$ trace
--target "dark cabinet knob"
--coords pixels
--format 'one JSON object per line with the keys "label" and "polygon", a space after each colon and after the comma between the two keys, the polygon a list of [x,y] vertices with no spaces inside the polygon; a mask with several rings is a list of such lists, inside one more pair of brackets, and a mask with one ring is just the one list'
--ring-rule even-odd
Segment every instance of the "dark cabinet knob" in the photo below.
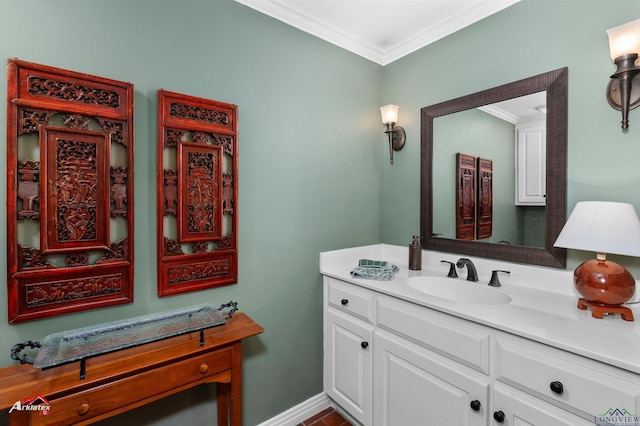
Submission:
{"label": "dark cabinet knob", "polygon": [[480,401],[476,400],[474,400],[470,402],[470,406],[473,411],[479,411],[481,405]]}
{"label": "dark cabinet knob", "polygon": [[555,381],[550,383],[550,388],[555,394],[560,395],[563,393],[563,385],[562,383],[558,381]]}
{"label": "dark cabinet knob", "polygon": [[364,340],[361,344],[361,346],[364,350],[365,349],[368,347],[369,343],[365,341]]}
{"label": "dark cabinet knob", "polygon": [[493,417],[495,421],[499,423],[503,423],[505,419],[505,415],[504,412],[500,411],[497,411],[493,413]]}
{"label": "dark cabinet knob", "polygon": [[342,299],[341,302],[342,305],[347,305],[349,303],[348,299]]}

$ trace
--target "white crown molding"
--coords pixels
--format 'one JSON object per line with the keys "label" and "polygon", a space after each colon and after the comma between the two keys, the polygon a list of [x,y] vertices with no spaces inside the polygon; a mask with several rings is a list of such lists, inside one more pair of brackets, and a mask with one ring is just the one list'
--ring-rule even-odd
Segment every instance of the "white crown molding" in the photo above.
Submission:
{"label": "white crown molding", "polygon": [[346,35],[338,29],[331,28],[327,24],[319,22],[312,17],[299,10],[290,8],[270,0],[234,0],[237,2],[274,18],[310,34],[379,64],[383,62],[384,53],[379,49],[354,39]]}
{"label": "white crown molding", "polygon": [[338,28],[333,28],[329,24],[319,21],[302,10],[280,3],[275,0],[234,0],[237,2],[274,18],[335,45],[345,49],[374,62],[384,66],[419,49],[520,1],[521,0],[485,0],[472,7],[451,16],[434,27],[425,30],[389,48],[381,49],[363,40],[358,40],[347,35]]}
{"label": "white crown molding", "polygon": [[484,112],[494,116],[508,122],[512,124],[517,124],[520,118],[508,112],[496,107],[492,105],[479,106],[478,109]]}
{"label": "white crown molding", "polygon": [[438,40],[456,32],[468,26],[519,2],[521,0],[491,0],[480,2],[477,6],[460,12],[443,21],[436,26],[429,28],[402,42],[395,45],[384,53],[381,65],[386,65],[426,46]]}

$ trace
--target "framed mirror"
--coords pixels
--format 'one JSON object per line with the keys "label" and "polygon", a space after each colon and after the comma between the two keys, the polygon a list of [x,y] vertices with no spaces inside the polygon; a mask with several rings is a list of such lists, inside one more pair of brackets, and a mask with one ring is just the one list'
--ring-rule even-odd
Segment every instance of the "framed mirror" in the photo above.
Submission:
{"label": "framed mirror", "polygon": [[[423,241],[423,248],[433,250],[557,268],[566,268],[566,249],[552,247],[566,220],[568,80],[568,68],[561,68],[556,70],[430,106],[421,109],[421,234]],[[486,152],[515,152],[517,129],[512,125],[513,139],[501,148],[493,147],[491,151],[488,146],[501,138],[486,135],[469,126],[469,115],[479,108],[484,111],[494,109],[495,104],[532,95],[540,97],[541,91],[546,102],[546,113],[542,121],[545,126],[546,152],[541,156],[544,162],[543,177],[546,192],[542,206],[535,207],[517,203],[515,191],[505,194],[498,193],[501,187],[498,182],[509,183],[508,187],[515,187],[516,176],[513,171],[508,175],[500,175],[504,169],[516,170],[516,155],[507,155],[510,159],[494,159],[493,190],[493,201],[494,205],[501,199],[511,200],[509,208],[517,217],[512,220],[522,232],[531,227],[527,222],[527,217],[540,218],[535,232],[544,236],[544,242],[540,236],[537,242],[529,243],[526,238],[500,239],[500,225],[509,222],[502,219],[494,206],[493,223],[495,238],[468,240],[455,239],[455,234],[442,229],[448,226],[441,223],[439,218],[449,218],[455,223],[456,211],[455,194],[450,194],[448,187],[455,188],[456,177],[455,173],[442,172],[441,164],[454,164],[456,154],[463,149],[470,151],[462,153],[486,157]],[[454,141],[443,127],[446,122],[454,123],[459,133],[466,133],[466,140],[473,142]]]}

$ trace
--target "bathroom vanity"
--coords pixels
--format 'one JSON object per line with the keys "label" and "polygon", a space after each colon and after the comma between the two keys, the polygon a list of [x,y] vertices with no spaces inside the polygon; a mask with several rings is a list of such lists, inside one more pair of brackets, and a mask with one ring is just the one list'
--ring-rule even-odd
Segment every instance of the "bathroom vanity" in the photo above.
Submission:
{"label": "bathroom vanity", "polygon": [[[363,425],[522,425],[555,426],[605,424],[605,416],[640,414],[640,326],[635,322],[622,320],[618,315],[597,319],[576,307],[578,295],[573,288],[572,272],[473,258],[480,281],[465,281],[467,270],[458,270],[459,278],[446,278],[450,266],[440,261],[455,262],[461,256],[424,250],[422,271],[410,271],[407,266],[408,248],[381,244],[321,253],[320,270],[324,277],[324,388],[327,394],[351,416]],[[391,281],[379,281],[352,277],[350,272],[360,259],[384,260],[397,265],[399,270]],[[502,287],[488,287],[492,270],[508,270],[511,274],[501,274]]]}

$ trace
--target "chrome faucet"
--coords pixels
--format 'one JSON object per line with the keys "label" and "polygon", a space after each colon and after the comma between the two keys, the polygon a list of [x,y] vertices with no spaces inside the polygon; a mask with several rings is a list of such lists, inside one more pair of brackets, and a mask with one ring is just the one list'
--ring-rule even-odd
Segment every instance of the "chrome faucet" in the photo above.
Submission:
{"label": "chrome faucet", "polygon": [[477,270],[476,270],[475,266],[471,260],[467,258],[461,258],[457,261],[456,266],[461,269],[465,266],[467,267],[467,280],[475,282],[479,281],[477,274]]}

